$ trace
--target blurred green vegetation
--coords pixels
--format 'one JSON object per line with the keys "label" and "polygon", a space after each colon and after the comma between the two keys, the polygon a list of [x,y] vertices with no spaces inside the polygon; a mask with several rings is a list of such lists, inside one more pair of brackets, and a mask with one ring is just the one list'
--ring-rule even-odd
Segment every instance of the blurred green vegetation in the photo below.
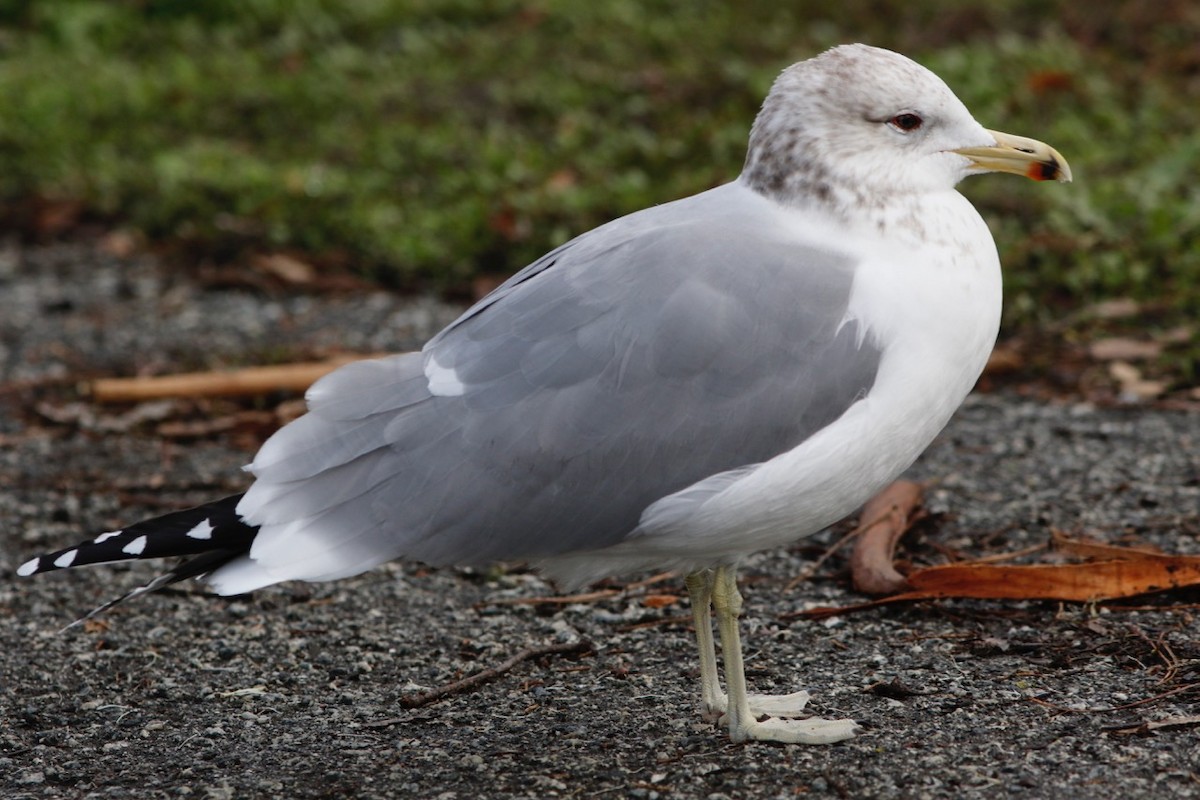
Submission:
{"label": "blurred green vegetation", "polygon": [[182,242],[216,260],[276,249],[303,252],[317,264],[345,265],[394,285],[459,286],[479,272],[510,272],[568,237],[616,216],[728,181],[740,170],[749,123],[778,70],[838,42],[865,41],[905,52],[941,74],[985,125],[1050,141],[1070,159],[1077,178],[1072,186],[1038,185],[998,177],[969,180],[963,187],[991,221],[1008,271],[1008,325],[1044,324],[1083,302],[1126,296],[1154,305],[1171,321],[1200,309],[1200,11],[1194,0],[1058,2],[995,0],[985,5],[919,0],[688,2],[661,0],[207,0],[0,0],[0,210],[10,226],[32,226],[29,209],[67,201],[89,218],[141,232],[152,241]]}

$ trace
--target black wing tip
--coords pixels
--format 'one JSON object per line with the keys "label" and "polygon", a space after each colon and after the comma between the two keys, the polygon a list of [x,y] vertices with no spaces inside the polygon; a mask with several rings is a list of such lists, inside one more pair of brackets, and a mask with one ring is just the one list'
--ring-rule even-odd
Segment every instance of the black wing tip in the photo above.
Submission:
{"label": "black wing tip", "polygon": [[[41,573],[120,560],[130,560],[140,557],[127,548],[114,556],[109,548],[98,552],[106,553],[104,558],[97,558],[92,551],[97,550],[96,545],[121,535],[123,531],[110,531],[91,539],[76,543],[70,547],[37,556],[23,563],[17,568],[16,573],[19,577],[29,577]],[[124,543],[124,547],[128,547],[128,543]]]}
{"label": "black wing tip", "polygon": [[248,549],[257,529],[240,521],[235,508],[242,495],[235,495],[206,504],[141,521],[122,529],[105,532],[67,548],[37,556],[21,564],[15,572],[20,577],[30,577],[41,573],[76,567],[143,559],[196,555],[217,550]]}

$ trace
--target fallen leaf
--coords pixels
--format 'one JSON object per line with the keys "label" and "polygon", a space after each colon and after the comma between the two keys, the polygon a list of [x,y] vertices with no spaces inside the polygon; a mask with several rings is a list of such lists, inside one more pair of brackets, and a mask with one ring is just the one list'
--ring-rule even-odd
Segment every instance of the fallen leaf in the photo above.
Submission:
{"label": "fallen leaf", "polygon": [[552,174],[546,182],[545,186],[547,190],[553,193],[560,193],[575,186],[578,182],[578,177],[575,172],[569,169],[560,169]]}
{"label": "fallen leaf", "polygon": [[910,481],[896,481],[870,500],[863,508],[857,533],[858,537],[850,561],[853,584],[858,591],[873,595],[886,595],[907,587],[907,579],[894,568],[895,550],[901,538],[913,523],[924,516],[922,484]]}
{"label": "fallen leaf", "polygon": [[257,268],[287,283],[295,285],[302,285],[311,283],[316,275],[316,271],[312,265],[291,256],[280,253],[276,253],[257,257],[254,263]]}
{"label": "fallen leaf", "polygon": [[1122,402],[1135,403],[1153,399],[1158,397],[1165,393],[1167,386],[1166,382],[1144,379],[1141,372],[1126,361],[1116,360],[1109,364],[1109,375],[1118,382]]}
{"label": "fallen leaf", "polygon": [[945,598],[1056,600],[1075,602],[1095,602],[1200,585],[1200,556],[1163,554],[1144,548],[1129,548],[1068,538],[1056,533],[1055,542],[1057,550],[1070,555],[1096,557],[1102,559],[1069,564],[995,565],[990,559],[928,567],[907,575],[908,590],[869,602],[840,607],[817,607],[783,615],[784,620],[799,617],[820,618],[873,608],[892,603]]}
{"label": "fallen leaf", "polygon": [[661,608],[671,606],[677,604],[680,600],[680,596],[669,594],[652,594],[644,597],[641,601],[642,605],[648,608]]}
{"label": "fallen leaf", "polygon": [[1110,376],[1122,384],[1137,382],[1141,380],[1142,376],[1140,370],[1125,361],[1118,360],[1109,365],[1108,371]]}
{"label": "fallen leaf", "polygon": [[1112,361],[1119,360],[1123,361],[1151,359],[1160,355],[1163,349],[1163,344],[1159,342],[1120,337],[1113,337],[1094,341],[1089,346],[1089,352],[1092,358],[1102,361]]}
{"label": "fallen leaf", "polygon": [[32,225],[39,235],[47,237],[61,234],[68,230],[77,227],[84,213],[84,204],[78,200],[60,200],[45,198],[35,198],[32,202]]}
{"label": "fallen leaf", "polygon": [[911,600],[941,597],[955,597],[989,599],[1042,599],[1087,602],[1115,599],[1200,584],[1200,557],[1140,554],[1136,558],[1072,564],[1016,566],[966,563],[935,566],[916,571],[907,577],[912,591],[891,598],[897,600]]}
{"label": "fallen leaf", "polygon": [[138,236],[133,232],[126,230],[117,230],[108,233],[102,237],[99,243],[99,248],[104,252],[117,258],[124,259],[129,258],[138,248]]}
{"label": "fallen leaf", "polygon": [[1129,297],[1116,299],[1101,301],[1086,307],[1080,312],[1080,316],[1088,316],[1099,319],[1111,320],[1132,317],[1138,315],[1141,311],[1139,303]]}
{"label": "fallen leaf", "polygon": [[497,208],[487,219],[488,228],[510,242],[523,240],[529,236],[530,226],[529,220],[520,215],[517,210],[509,206]]}
{"label": "fallen leaf", "polygon": [[1029,87],[1034,93],[1041,94],[1057,91],[1064,91],[1072,89],[1074,85],[1074,79],[1069,72],[1062,70],[1043,69],[1034,71],[1029,73],[1026,80]]}
{"label": "fallen leaf", "polygon": [[1156,340],[1165,344],[1187,344],[1193,341],[1197,335],[1194,327],[1187,325],[1181,325],[1164,332],[1156,337]]}
{"label": "fallen leaf", "polygon": [[1023,369],[1026,365],[1026,358],[1014,347],[1006,345],[997,345],[990,354],[983,373],[990,375],[1012,373]]}

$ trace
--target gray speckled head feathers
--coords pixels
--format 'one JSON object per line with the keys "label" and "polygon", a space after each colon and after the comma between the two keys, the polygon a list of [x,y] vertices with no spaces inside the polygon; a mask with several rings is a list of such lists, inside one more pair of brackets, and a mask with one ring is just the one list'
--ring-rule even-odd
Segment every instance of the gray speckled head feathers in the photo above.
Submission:
{"label": "gray speckled head feathers", "polygon": [[[760,193],[789,205],[822,205],[842,217],[845,205],[866,208],[878,205],[882,197],[911,190],[948,189],[966,174],[962,160],[945,158],[952,148],[991,143],[990,137],[940,78],[910,59],[891,51],[860,44],[843,45],[785,69],[774,83],[754,123],[741,180]],[[904,112],[918,114],[924,123],[920,130],[906,133],[886,123]]]}

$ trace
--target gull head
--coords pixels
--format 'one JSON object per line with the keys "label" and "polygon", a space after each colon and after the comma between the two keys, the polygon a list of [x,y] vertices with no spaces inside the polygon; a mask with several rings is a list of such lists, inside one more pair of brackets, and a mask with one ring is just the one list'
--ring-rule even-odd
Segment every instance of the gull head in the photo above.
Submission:
{"label": "gull head", "polygon": [[835,212],[846,206],[879,207],[909,195],[950,190],[965,176],[986,172],[1010,172],[1041,180],[1069,181],[1072,175],[1065,159],[1048,145],[1039,141],[985,129],[938,76],[906,57],[884,49],[858,44],[841,46],[787,68],[774,83],[753,126],[741,180],[760,193],[787,205],[824,206]]}

